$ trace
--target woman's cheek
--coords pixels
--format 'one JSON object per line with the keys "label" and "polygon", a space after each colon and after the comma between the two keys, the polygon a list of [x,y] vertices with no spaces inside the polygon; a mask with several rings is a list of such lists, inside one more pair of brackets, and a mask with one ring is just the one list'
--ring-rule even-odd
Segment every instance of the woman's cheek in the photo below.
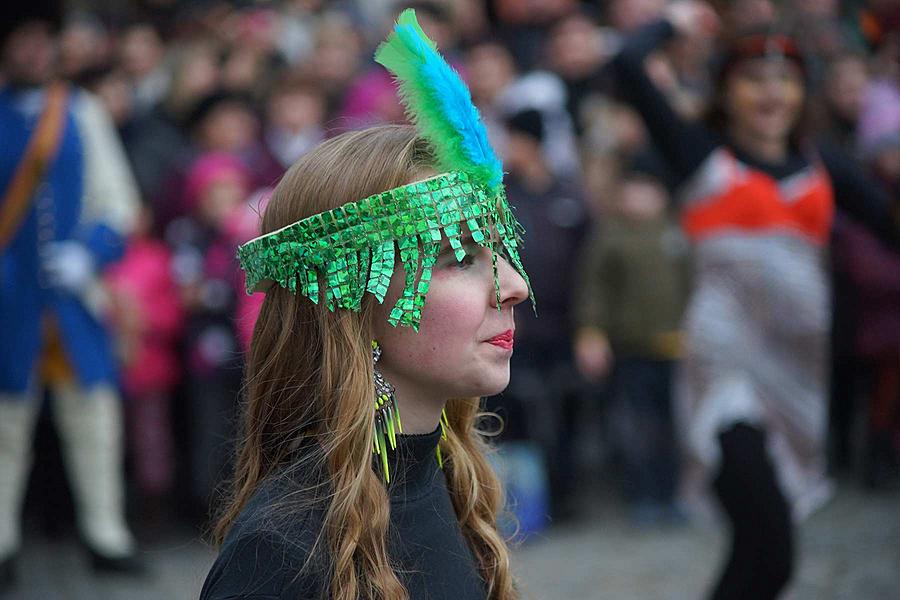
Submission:
{"label": "woman's cheek", "polygon": [[788,84],[786,93],[787,95],[788,101],[795,115],[800,113],[805,97],[805,89],[803,85],[793,81]]}
{"label": "woman's cheek", "polygon": [[436,297],[426,301],[419,333],[428,343],[428,347],[435,347],[451,343],[464,321],[465,310],[444,298]]}
{"label": "woman's cheek", "polygon": [[484,307],[478,307],[479,289],[474,282],[463,276],[465,270],[455,275],[436,274],[432,281],[432,286],[427,296],[419,333],[427,337],[433,346],[449,344],[454,340],[474,338],[483,316]]}

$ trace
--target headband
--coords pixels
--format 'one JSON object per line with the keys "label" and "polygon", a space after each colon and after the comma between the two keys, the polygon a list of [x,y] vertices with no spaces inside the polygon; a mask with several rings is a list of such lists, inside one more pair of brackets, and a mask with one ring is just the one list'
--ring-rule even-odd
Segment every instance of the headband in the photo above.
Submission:
{"label": "headband", "polygon": [[807,69],[802,53],[793,39],[786,35],[766,32],[762,33],[745,34],[737,39],[730,47],[724,57],[720,71],[720,77],[724,78],[733,67],[742,60],[758,58],[777,59],[785,59],[793,61],[800,69],[804,76],[807,76]]}
{"label": "headband", "polygon": [[500,291],[496,260],[500,253],[528,283],[531,300],[531,287],[518,253],[523,230],[509,207],[502,183],[502,165],[488,142],[486,131],[465,84],[438,52],[434,43],[421,30],[411,9],[401,12],[392,34],[377,49],[374,58],[394,75],[407,116],[434,151],[439,175],[392,189],[311,216],[243,244],[236,254],[246,274],[247,294],[278,285],[318,303],[321,298],[330,310],[337,308],[359,310],[364,292],[383,302],[398,257],[405,274],[403,292],[390,313],[388,322],[418,328],[433,268],[443,237],[448,240],[458,262],[465,258],[461,238],[466,227],[475,243],[491,250],[495,292],[500,310]]}

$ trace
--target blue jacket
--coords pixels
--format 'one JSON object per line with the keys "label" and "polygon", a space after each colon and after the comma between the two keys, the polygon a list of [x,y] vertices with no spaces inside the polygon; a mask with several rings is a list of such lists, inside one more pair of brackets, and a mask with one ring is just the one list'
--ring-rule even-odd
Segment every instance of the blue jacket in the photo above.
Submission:
{"label": "blue jacket", "polygon": [[[107,329],[87,308],[81,298],[51,287],[42,273],[39,258],[42,246],[53,241],[74,239],[84,243],[100,268],[119,258],[124,250],[123,226],[131,217],[121,217],[133,209],[121,207],[134,203],[134,198],[90,198],[88,168],[99,139],[104,143],[116,138],[102,128],[112,125],[98,118],[98,104],[84,93],[73,91],[69,96],[65,123],[58,151],[37,189],[26,218],[6,248],[0,249],[0,393],[21,394],[27,390],[43,347],[42,320],[47,313],[55,316],[63,348],[80,383],[85,386],[116,380],[117,370]],[[40,90],[17,90],[3,87],[0,91],[0,194],[4,194],[21,159],[40,114],[45,94]],[[109,212],[110,222],[106,222],[104,211],[95,205],[99,201],[120,203],[119,207]],[[86,133],[85,128],[97,126],[99,131]],[[113,172],[121,172],[122,165],[114,165]],[[92,135],[95,140],[89,144],[86,138]],[[94,196],[105,194],[94,189]],[[119,149],[112,152],[123,156]]]}

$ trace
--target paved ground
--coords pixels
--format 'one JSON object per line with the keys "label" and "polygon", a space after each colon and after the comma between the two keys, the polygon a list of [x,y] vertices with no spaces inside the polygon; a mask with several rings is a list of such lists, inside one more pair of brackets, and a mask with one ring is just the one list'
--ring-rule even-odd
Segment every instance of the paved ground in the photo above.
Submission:
{"label": "paved ground", "polygon": [[[606,502],[590,522],[554,529],[546,537],[519,550],[516,563],[526,585],[526,597],[543,599],[604,600],[632,599],[651,600],[697,600],[702,598],[718,569],[726,541],[725,531],[685,527],[666,530],[642,531],[630,526],[616,504]],[[799,571],[788,598],[793,600],[900,600],[900,493],[878,496],[865,495],[856,490],[844,488],[830,504],[810,518],[801,529]]]}
{"label": "paved ground", "polygon": [[[646,531],[629,526],[618,503],[600,494],[593,503],[592,515],[579,522],[553,529],[515,550],[514,563],[522,578],[525,598],[588,600],[700,600],[718,566],[725,539],[722,531],[687,528]],[[870,496],[851,486],[843,486],[834,501],[806,522],[801,533],[799,571],[789,600],[900,600],[900,492]],[[51,543],[31,534],[20,561],[20,584],[12,598],[24,600],[147,600],[196,598],[214,553],[188,534],[153,544],[146,551],[151,573],[140,581],[119,578],[95,579],[86,568],[86,561],[73,542]]]}

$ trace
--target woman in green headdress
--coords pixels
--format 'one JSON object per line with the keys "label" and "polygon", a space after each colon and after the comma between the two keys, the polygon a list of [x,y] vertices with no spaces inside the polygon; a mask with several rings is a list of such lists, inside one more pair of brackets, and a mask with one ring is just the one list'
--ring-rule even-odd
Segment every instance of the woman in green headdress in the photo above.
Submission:
{"label": "woman in green headdress", "polygon": [[441,59],[408,10],[375,58],[398,76],[401,95],[414,126],[389,125],[347,133],[321,144],[292,167],[278,185],[262,219],[263,235],[238,250],[249,291],[265,290],[266,296],[254,331],[247,367],[242,436],[232,491],[213,534],[222,550],[203,587],[203,600],[231,598],[516,598],[507,547],[495,524],[503,502],[500,486],[485,457],[486,446],[480,429],[480,397],[500,392],[508,384],[514,332],[513,307],[529,297],[530,287],[517,253],[519,228],[505,199],[500,169],[465,87]]}

